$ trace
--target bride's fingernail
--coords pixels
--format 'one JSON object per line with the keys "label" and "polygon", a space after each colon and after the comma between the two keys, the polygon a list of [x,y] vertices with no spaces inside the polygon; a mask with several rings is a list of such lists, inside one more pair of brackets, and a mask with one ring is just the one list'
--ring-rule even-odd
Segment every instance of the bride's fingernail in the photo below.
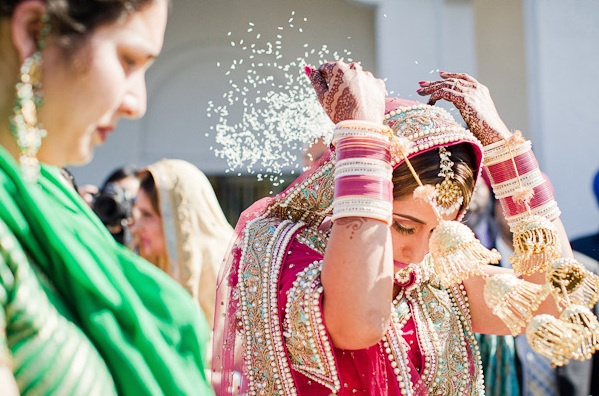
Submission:
{"label": "bride's fingernail", "polygon": [[422,85],[428,82],[425,80],[422,81],[417,82],[419,83],[417,84]]}
{"label": "bride's fingernail", "polygon": [[312,68],[309,66],[305,66],[304,69],[305,74],[309,77],[310,77],[312,72]]}
{"label": "bride's fingernail", "polygon": [[420,93],[425,90],[422,88],[420,88],[415,91],[418,93]]}

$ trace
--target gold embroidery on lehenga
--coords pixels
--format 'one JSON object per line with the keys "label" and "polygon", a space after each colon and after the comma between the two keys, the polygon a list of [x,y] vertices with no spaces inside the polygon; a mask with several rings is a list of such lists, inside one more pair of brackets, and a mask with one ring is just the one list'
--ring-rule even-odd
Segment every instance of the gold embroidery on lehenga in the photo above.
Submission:
{"label": "gold embroidery on lehenga", "polygon": [[326,244],[328,240],[329,234],[330,229],[325,232],[317,230],[311,227],[308,227],[301,231],[296,238],[298,242],[324,255]]}
{"label": "gold embroidery on lehenga", "polygon": [[289,219],[295,221],[300,221],[308,225],[308,227],[317,227],[321,224],[325,217],[332,213],[332,209],[331,205],[333,197],[334,175],[334,160],[331,160],[299,185],[289,191],[287,195],[282,195],[278,197],[271,209],[275,215],[283,219]]}
{"label": "gold embroidery on lehenga", "polygon": [[322,261],[316,261],[300,272],[287,294],[287,303],[285,311],[284,332],[285,339],[292,365],[294,369],[335,392],[340,390],[340,384],[333,349],[322,320],[321,304],[321,297],[323,290],[320,280]]}
{"label": "gold embroidery on lehenga", "polygon": [[[416,281],[397,297],[394,303],[393,324],[385,337],[393,342],[389,344],[392,348],[393,357],[397,363],[405,354],[405,346],[397,340],[401,337],[401,331],[406,321],[406,304],[411,307],[412,316],[415,322],[423,361],[422,378],[430,394],[457,395],[483,395],[482,371],[478,349],[472,333],[468,318],[464,313],[469,311],[466,300],[462,297],[457,299],[455,291],[442,288],[435,276],[426,270],[426,260],[421,266],[411,265],[416,273]],[[412,393],[401,387],[402,394],[407,395]]]}
{"label": "gold embroidery on lehenga", "polygon": [[257,218],[251,228],[247,226],[244,236],[244,248],[242,252],[242,262],[247,264],[239,269],[239,287],[242,316],[242,332],[246,346],[244,358],[245,367],[249,382],[250,394],[267,395],[297,395],[285,350],[278,312],[278,279],[280,268],[289,243],[299,228],[303,227],[303,223],[295,223],[274,218]]}
{"label": "gold embroidery on lehenga", "polygon": [[249,392],[260,395],[297,395],[285,347],[278,312],[278,281],[282,262],[294,235],[308,224],[314,230],[303,233],[303,242],[316,248],[324,250],[325,241],[316,237],[319,233],[316,229],[331,210],[330,205],[333,195],[333,162],[326,163],[315,173],[284,195],[280,195],[264,214],[248,223],[244,231],[240,261],[246,265],[239,268],[239,303],[241,307],[239,321],[245,344],[244,363],[249,382]]}
{"label": "gold embroidery on lehenga", "polygon": [[[240,314],[239,319],[245,346],[245,367],[249,381],[249,394],[264,395],[297,395],[291,369],[296,370],[336,392],[339,388],[339,380],[332,346],[323,324],[318,318],[322,316],[320,300],[322,289],[320,282],[320,262],[314,263],[298,274],[294,285],[288,292],[288,303],[282,329],[278,308],[278,281],[283,260],[293,239],[323,254],[329,233],[317,230],[323,220],[330,212],[330,204],[333,194],[333,162],[328,162],[316,173],[277,199],[262,216],[249,222],[243,234],[241,262],[245,264],[238,272]],[[410,347],[403,337],[403,328],[411,315],[414,319],[423,359],[422,378],[415,387],[419,389],[427,388],[431,394],[484,395],[480,357],[470,324],[469,309],[462,284],[444,290],[426,260],[420,265],[412,264],[399,276],[408,281],[413,270],[416,281],[404,289],[394,301],[391,325],[380,345],[389,360],[402,394],[414,395],[414,387],[410,380],[408,351]]]}

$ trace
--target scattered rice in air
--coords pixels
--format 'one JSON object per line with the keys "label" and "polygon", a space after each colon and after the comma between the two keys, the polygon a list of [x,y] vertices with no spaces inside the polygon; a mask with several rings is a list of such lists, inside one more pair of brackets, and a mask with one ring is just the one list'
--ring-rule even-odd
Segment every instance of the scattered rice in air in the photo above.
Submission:
{"label": "scattered rice in air", "polygon": [[[242,55],[232,62],[225,75],[230,76],[229,89],[223,95],[222,100],[209,102],[207,112],[216,122],[210,128],[216,142],[213,151],[217,157],[225,159],[228,165],[227,173],[240,174],[245,171],[257,175],[258,179],[269,178],[275,186],[283,182],[283,174],[295,173],[292,169],[299,169],[301,161],[298,155],[306,144],[311,144],[323,136],[327,141],[332,133],[333,125],[322,109],[303,70],[305,65],[318,65],[329,59],[340,59],[351,63],[350,52],[346,50],[332,53],[325,44],[320,50],[313,48],[308,52],[309,44],[304,44],[300,56],[285,52],[285,39],[304,30],[301,26],[294,27],[293,20],[297,26],[297,19],[288,19],[289,28],[278,26],[275,43],[261,41],[261,32],[245,46],[241,46],[248,37],[239,38],[237,49]],[[261,30],[250,21],[250,30]],[[235,47],[235,42],[231,40],[231,46]]]}

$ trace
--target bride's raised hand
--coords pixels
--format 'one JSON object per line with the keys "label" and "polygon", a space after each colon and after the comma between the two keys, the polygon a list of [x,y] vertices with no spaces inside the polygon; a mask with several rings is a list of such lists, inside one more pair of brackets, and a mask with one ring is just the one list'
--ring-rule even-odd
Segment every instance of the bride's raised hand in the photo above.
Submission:
{"label": "bride's raised hand", "polygon": [[433,104],[442,99],[453,103],[460,113],[472,133],[480,140],[483,145],[488,145],[502,139],[511,137],[511,133],[499,116],[489,92],[488,88],[466,73],[456,73],[440,72],[441,80],[435,81],[420,81],[421,88],[416,91],[423,96],[430,95],[429,104]]}
{"label": "bride's raised hand", "polygon": [[359,63],[347,63],[340,61],[324,63],[316,69],[306,65],[305,70],[316,92],[319,101],[330,119],[335,123],[352,119],[382,123],[384,115],[385,103],[385,83],[380,79],[375,78],[370,72],[363,70]]}

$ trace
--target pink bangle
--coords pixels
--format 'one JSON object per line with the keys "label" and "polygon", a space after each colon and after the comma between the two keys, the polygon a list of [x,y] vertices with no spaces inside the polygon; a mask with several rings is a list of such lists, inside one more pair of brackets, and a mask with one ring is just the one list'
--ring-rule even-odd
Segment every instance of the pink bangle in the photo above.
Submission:
{"label": "pink bangle", "polygon": [[[486,167],[486,171],[492,184],[498,184],[503,183],[511,179],[515,179],[518,175],[522,176],[540,167],[537,162],[533,152],[530,150],[518,156],[514,157],[514,161],[513,163],[511,159],[509,159],[499,163]],[[514,169],[514,164],[516,164],[516,169]]]}
{"label": "pink bangle", "polygon": [[[554,199],[553,193],[548,182],[542,184],[533,188],[534,194],[532,198],[528,204],[531,209],[541,206]],[[527,207],[522,203],[514,201],[513,195],[499,200],[506,216],[511,217],[527,211]]]}
{"label": "pink bangle", "polygon": [[506,216],[505,218],[512,232],[515,231],[521,221],[532,214],[532,215],[544,217],[551,221],[555,220],[560,216],[561,212],[555,200],[552,200],[547,203],[541,206],[535,208],[531,210],[530,214],[525,212],[514,216]]}
{"label": "pink bangle", "polygon": [[391,203],[393,199],[393,185],[391,181],[378,178],[363,176],[345,176],[335,180],[334,199],[350,196],[361,196],[373,198]]}
{"label": "pink bangle", "polygon": [[380,160],[389,163],[391,159],[390,152],[387,145],[386,149],[379,147],[368,147],[364,146],[350,147],[337,147],[336,154],[337,161],[338,160],[357,158],[367,158]]}
{"label": "pink bangle", "polygon": [[393,192],[390,145],[390,140],[388,134],[388,128],[376,125],[365,123],[344,122],[336,126],[332,142],[335,148],[336,164],[334,178],[335,179],[332,220],[347,217],[365,217],[391,223],[393,198]]}
{"label": "pink bangle", "polygon": [[367,158],[378,159],[389,163],[391,158],[390,153],[390,143],[378,140],[355,137],[346,137],[338,142],[336,148],[336,155],[338,160],[353,158]]}

